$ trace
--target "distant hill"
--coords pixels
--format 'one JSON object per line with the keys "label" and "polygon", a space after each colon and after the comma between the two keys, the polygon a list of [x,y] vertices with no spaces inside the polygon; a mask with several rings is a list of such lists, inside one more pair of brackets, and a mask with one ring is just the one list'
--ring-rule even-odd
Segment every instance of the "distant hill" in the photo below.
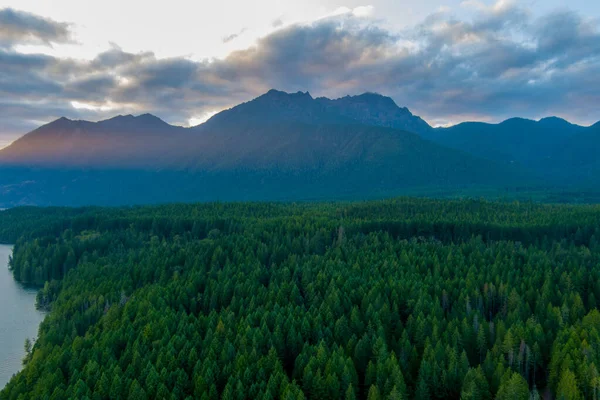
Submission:
{"label": "distant hill", "polygon": [[0,163],[5,164],[26,166],[97,167],[117,167],[147,165],[149,161],[162,157],[168,147],[184,141],[188,131],[184,128],[172,126],[149,113],[135,117],[131,115],[119,116],[99,122],[77,121],[61,118],[37,129],[25,135],[6,148],[0,151]]}
{"label": "distant hill", "polygon": [[446,128],[439,128],[426,132],[423,136],[441,145],[466,152],[474,156],[499,162],[519,165],[556,184],[591,183],[590,179],[600,182],[598,155],[600,151],[600,123],[590,127],[584,127],[570,123],[561,118],[551,117],[536,121],[518,118],[509,119],[499,124],[492,124],[469,122]]}
{"label": "distant hill", "polygon": [[[413,116],[406,108],[400,108],[389,98],[374,93],[332,100],[324,98],[314,99],[307,93],[288,93],[272,90],[258,98],[217,114],[204,124],[191,128],[173,126],[150,114],[119,116],[99,122],[77,121],[61,118],[27,134],[0,152],[0,164],[26,166],[164,168],[208,168],[256,166],[266,162],[274,164],[289,163],[295,158],[299,161],[310,162],[305,156],[312,156],[330,146],[339,146],[340,142],[323,143],[324,126],[380,126],[420,133],[431,129],[421,118]],[[291,154],[285,147],[294,145]],[[299,133],[304,129],[314,134]],[[315,130],[306,126],[321,127]],[[285,155],[280,150],[288,151]]]}
{"label": "distant hill", "polygon": [[62,118],[31,132],[0,152],[0,205],[23,204],[126,204],[179,201],[349,199],[396,195],[424,188],[445,190],[475,187],[498,188],[531,183],[532,176],[516,167],[444,147],[423,138],[433,130],[424,121],[384,96],[369,94],[332,100],[324,98],[313,99],[308,93],[286,93],[273,90],[264,95],[218,114],[203,124],[192,128],[174,127],[149,114],[138,116],[120,116],[100,122],[74,121]]}
{"label": "distant hill", "polygon": [[554,157],[557,147],[576,135],[583,132],[585,128],[572,124],[562,119],[553,117],[536,121],[518,118],[509,119],[499,124],[492,124],[472,122],[463,123],[447,128],[440,128],[430,131],[426,137],[440,144],[453,148],[462,150],[481,157],[506,162],[515,162],[530,166],[536,166],[540,161]]}
{"label": "distant hill", "polygon": [[556,175],[561,177],[564,181],[568,181],[576,177],[584,182],[588,182],[592,184],[600,185],[600,122],[591,127],[587,128],[573,136],[555,148],[552,159],[554,161],[545,167],[549,169]]}
{"label": "distant hill", "polygon": [[434,128],[388,97],[372,93],[334,99],[314,98],[307,92],[288,93],[272,90],[263,95],[217,114],[203,124],[189,128],[174,126],[151,114],[119,116],[99,122],[77,121],[61,118],[30,132],[0,152],[0,207],[21,204],[108,204],[112,205],[182,201],[243,200],[296,200],[372,198],[402,194],[493,193],[535,187],[569,192],[567,199],[585,191],[585,198],[597,198],[593,193],[600,184],[600,123],[585,128],[553,116],[537,121],[515,118],[496,124],[469,122],[446,128]]}

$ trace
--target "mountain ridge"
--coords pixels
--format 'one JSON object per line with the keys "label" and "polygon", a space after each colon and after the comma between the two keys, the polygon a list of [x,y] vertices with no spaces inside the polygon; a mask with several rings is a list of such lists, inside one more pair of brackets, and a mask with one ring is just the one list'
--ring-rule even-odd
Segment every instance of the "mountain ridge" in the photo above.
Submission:
{"label": "mountain ridge", "polygon": [[[169,124],[154,114],[120,115],[94,122],[63,117],[44,125],[25,135],[0,151],[0,164],[68,165],[70,159],[78,158],[77,166],[87,162],[91,165],[113,162],[117,166],[126,164],[136,166],[144,156],[138,153],[142,151],[157,161],[175,157],[178,151],[176,141],[189,140],[191,148],[198,150],[203,136],[211,136],[214,143],[227,137],[218,138],[217,133],[245,130],[244,141],[248,140],[247,134],[261,135],[257,126],[271,126],[294,123],[314,125],[361,125],[385,127],[415,133],[432,142],[482,158],[502,163],[516,163],[538,170],[546,168],[545,161],[575,159],[576,155],[562,157],[559,153],[563,147],[576,148],[571,139],[579,136],[582,141],[594,141],[593,135],[585,134],[587,130],[595,131],[600,122],[590,127],[582,127],[554,115],[536,120],[521,118],[510,118],[499,123],[465,122],[453,126],[433,128],[426,121],[412,114],[408,108],[398,106],[392,98],[372,92],[332,99],[325,97],[313,98],[308,91],[291,93],[272,89],[262,95],[218,113],[203,123],[192,127],[185,127]],[[165,165],[174,165],[172,161],[165,161]],[[136,146],[140,147],[139,152],[134,151]]]}
{"label": "mountain ridge", "polygon": [[505,163],[515,163],[535,171],[542,176],[563,185],[569,181],[582,182],[590,177],[580,169],[595,162],[587,155],[584,162],[575,162],[577,155],[565,156],[566,149],[579,147],[583,149],[593,147],[596,140],[600,139],[600,134],[596,134],[598,124],[586,127],[574,124],[564,119],[554,116],[536,120],[521,118],[511,118],[496,124],[481,122],[467,122],[444,128],[437,128],[423,136],[441,145],[466,152],[474,156]]}
{"label": "mountain ridge", "polygon": [[513,117],[498,124],[467,122],[447,128],[434,128],[407,108],[398,106],[391,98],[373,92],[333,99],[314,97],[308,92],[287,93],[273,89],[254,99],[220,112],[202,124],[191,127],[173,126],[153,114],[121,115],[96,122],[60,118],[34,130],[0,151],[0,205],[29,204],[59,205],[104,204],[132,204],[140,202],[239,200],[280,200],[358,198],[381,195],[395,195],[433,188],[436,192],[478,189],[501,191],[509,187],[587,182],[595,182],[600,174],[600,165],[595,160],[594,151],[597,141],[596,127],[580,127],[558,117],[547,117],[537,121]]}
{"label": "mountain ridge", "polygon": [[[187,127],[169,123],[154,114],[146,113],[135,115],[130,114],[124,115],[120,114],[103,120],[95,121],[73,119],[63,116],[40,126],[36,130],[42,127],[61,121],[92,123],[100,124],[109,122],[115,120],[137,120],[150,119],[172,127],[176,127],[186,129],[196,129],[206,124],[212,120],[220,118],[219,115],[264,99],[306,99],[321,103],[340,103],[368,99],[374,99],[396,109],[405,115],[417,118],[424,122],[430,130],[443,130],[453,128],[467,124],[480,124],[484,126],[497,126],[518,121],[527,123],[528,122],[544,123],[548,122],[561,123],[584,128],[600,127],[600,120],[594,124],[587,126],[575,124],[561,117],[555,116],[551,116],[543,117],[538,120],[522,117],[512,117],[495,123],[479,121],[463,121],[451,126],[437,127],[432,127],[424,120],[418,116],[412,114],[408,108],[398,106],[392,98],[375,92],[366,92],[356,95],[348,95],[341,97],[332,99],[324,96],[313,98],[309,92],[287,92],[275,89],[270,89],[269,91],[253,99],[221,111],[202,123]],[[357,119],[349,118],[352,122],[361,122]]]}

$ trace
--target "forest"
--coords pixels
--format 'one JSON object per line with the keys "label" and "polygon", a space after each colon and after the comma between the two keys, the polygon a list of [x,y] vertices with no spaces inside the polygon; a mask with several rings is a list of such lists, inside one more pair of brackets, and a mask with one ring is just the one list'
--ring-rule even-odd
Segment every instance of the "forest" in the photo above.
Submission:
{"label": "forest", "polygon": [[222,203],[104,208],[16,208],[0,212],[0,242],[16,244],[9,266],[16,280],[39,287],[37,306],[50,311],[40,327],[38,337],[24,359],[24,367],[0,393],[0,400],[43,399],[132,399],[270,400],[331,399],[357,400],[442,399],[486,400],[499,399],[599,399],[600,389],[600,205],[543,205],[532,203],[399,198],[383,201],[314,203]]}

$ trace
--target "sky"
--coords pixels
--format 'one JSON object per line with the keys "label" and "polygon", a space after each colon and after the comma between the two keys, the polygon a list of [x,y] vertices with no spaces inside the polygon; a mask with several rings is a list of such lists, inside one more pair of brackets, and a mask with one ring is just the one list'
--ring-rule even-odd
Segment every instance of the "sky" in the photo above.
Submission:
{"label": "sky", "polygon": [[308,91],[314,96],[340,97],[369,91],[387,95],[436,127],[470,120],[497,122],[515,116],[537,119],[554,114],[585,126],[600,120],[600,7],[600,2],[587,0],[297,0],[258,0],[248,1],[170,0],[166,2],[134,0],[81,1],[77,0],[0,0],[0,148],[36,127],[63,116],[73,119],[99,120],[119,114],[152,113],[175,125],[196,125],[217,112],[253,98],[273,88],[288,91]]}

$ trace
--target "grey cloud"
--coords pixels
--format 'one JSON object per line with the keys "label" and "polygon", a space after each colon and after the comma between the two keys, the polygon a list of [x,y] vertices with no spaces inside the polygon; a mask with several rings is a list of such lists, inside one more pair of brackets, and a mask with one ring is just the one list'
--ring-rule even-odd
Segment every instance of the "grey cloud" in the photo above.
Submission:
{"label": "grey cloud", "polygon": [[34,68],[44,68],[55,61],[53,58],[45,55],[27,55],[10,51],[5,51],[0,49],[0,64],[1,70],[5,71],[9,69]]}
{"label": "grey cloud", "polygon": [[55,61],[50,57],[35,55],[25,55],[17,53],[4,51],[0,50],[0,95],[10,97],[25,98],[29,96],[39,97],[43,97],[47,94],[61,92],[60,84],[54,80],[44,76],[40,71],[46,68]]}
{"label": "grey cloud", "polygon": [[34,129],[44,122],[48,122],[62,115],[68,115],[74,119],[80,119],[97,120],[102,119],[107,116],[105,114],[87,110],[80,110],[74,109],[67,103],[59,103],[54,100],[42,100],[38,99],[33,102],[22,100],[13,101],[8,99],[4,99],[0,101],[0,119],[2,122],[2,128],[0,131],[0,149],[15,140],[24,133]]}
{"label": "grey cloud", "polygon": [[0,9],[0,47],[11,47],[15,44],[42,44],[49,45],[53,43],[62,43],[70,41],[71,37],[69,24],[58,22],[29,13],[8,8]]}
{"label": "grey cloud", "polygon": [[[434,14],[413,28],[397,33],[390,32],[348,15],[282,28],[261,39],[251,48],[234,52],[224,59],[197,62],[184,58],[160,59],[150,52],[135,54],[126,52],[114,45],[91,61],[63,60],[45,56],[20,54],[10,51],[0,52],[0,91],[5,98],[18,98],[20,105],[0,115],[1,121],[15,120],[39,121],[62,116],[97,119],[120,113],[153,112],[172,123],[184,124],[190,118],[229,107],[275,88],[291,91],[308,90],[314,94],[334,97],[366,91],[376,91],[393,97],[398,103],[431,120],[455,120],[463,117],[498,120],[513,116],[536,117],[555,114],[589,124],[600,118],[596,106],[600,101],[600,28],[574,12],[564,11],[537,18],[521,7],[513,6],[480,13],[471,21],[462,21],[443,13]],[[116,107],[106,112],[71,108],[72,101],[96,105],[108,102]]]}
{"label": "grey cloud", "polygon": [[382,62],[387,57],[386,53],[394,44],[394,35],[375,27],[362,27],[350,18],[342,19],[331,19],[310,25],[296,25],[279,30],[260,40],[256,46],[247,50],[235,52],[215,66],[217,72],[232,80],[253,81],[254,85],[263,89],[270,86],[287,87],[291,90],[326,89],[327,81],[336,75],[339,79],[348,72],[356,72],[366,65],[375,65]]}
{"label": "grey cloud", "polygon": [[97,76],[92,76],[72,81],[65,85],[65,95],[70,96],[74,99],[78,99],[93,102],[102,103],[110,93],[111,89],[118,84],[116,80],[113,76],[99,75]]}
{"label": "grey cloud", "polygon": [[239,32],[228,35],[222,39],[223,43],[227,43],[232,41],[236,39],[240,36],[247,31],[247,28],[244,28],[239,31]]}
{"label": "grey cloud", "polygon": [[[558,114],[588,123],[598,119],[600,115],[595,115],[589,102],[590,86],[597,91],[600,87],[600,82],[590,72],[599,68],[600,38],[599,30],[574,12],[562,12],[534,20],[527,11],[514,8],[504,10],[503,14],[512,16],[503,25],[497,21],[498,15],[486,16],[469,23],[454,20],[449,16],[436,15],[406,36],[420,42],[419,50],[411,52],[409,58],[413,60],[413,65],[427,66],[412,72],[412,84],[401,78],[396,91],[385,91],[395,96],[398,102],[407,104],[431,119],[450,118],[454,115],[468,115],[497,120],[511,116],[539,117],[548,114]],[[568,26],[563,29],[554,29],[559,21]],[[385,79],[390,82],[397,81],[393,74]],[[588,85],[581,85],[584,78]]]}
{"label": "grey cloud", "polygon": [[151,52],[147,52],[135,54],[124,52],[120,47],[113,43],[111,43],[111,48],[108,50],[99,54],[87,67],[93,70],[101,70],[112,69],[120,67],[139,63],[145,60],[154,61],[154,54]]}
{"label": "grey cloud", "polygon": [[136,83],[141,87],[152,90],[169,89],[180,89],[194,82],[198,68],[197,63],[184,59],[168,59],[166,60],[157,60],[146,65],[142,65],[142,68],[136,72],[128,71],[136,74]]}
{"label": "grey cloud", "polygon": [[271,26],[274,28],[278,28],[282,26],[283,26],[284,22],[282,17],[281,17],[272,21]]}
{"label": "grey cloud", "polygon": [[592,58],[598,58],[600,55],[600,40],[599,27],[597,23],[583,20],[578,14],[570,11],[550,14],[533,25],[534,34],[538,39],[538,47],[541,52],[554,54],[556,58],[554,64],[558,67],[564,68],[579,61]]}

